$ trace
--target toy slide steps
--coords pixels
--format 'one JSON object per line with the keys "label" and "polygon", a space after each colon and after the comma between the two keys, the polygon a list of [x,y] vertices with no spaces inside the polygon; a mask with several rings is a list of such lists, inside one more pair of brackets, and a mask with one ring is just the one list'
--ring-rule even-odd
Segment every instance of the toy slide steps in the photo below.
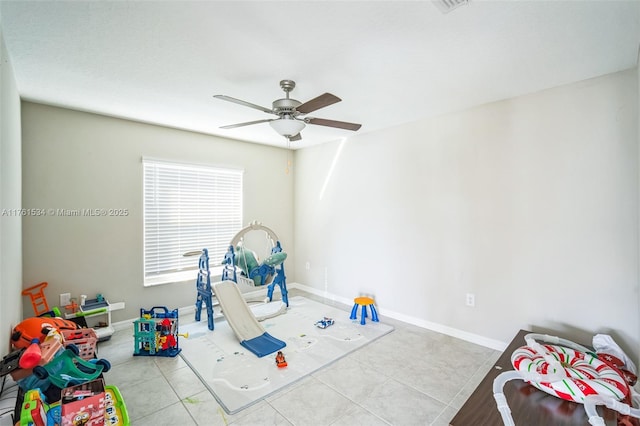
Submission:
{"label": "toy slide steps", "polygon": [[224,315],[227,321],[239,340],[242,346],[249,350],[259,357],[262,357],[277,351],[285,347],[286,343],[268,334],[255,317],[244,299],[235,282],[227,280],[213,284],[214,289],[214,293],[217,298]]}

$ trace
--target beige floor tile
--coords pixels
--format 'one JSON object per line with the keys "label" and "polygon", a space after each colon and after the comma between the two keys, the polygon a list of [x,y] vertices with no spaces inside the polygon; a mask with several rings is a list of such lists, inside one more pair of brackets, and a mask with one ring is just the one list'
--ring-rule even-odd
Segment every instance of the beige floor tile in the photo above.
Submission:
{"label": "beige floor tile", "polygon": [[181,402],[176,402],[169,406],[158,410],[148,416],[138,419],[134,422],[135,426],[174,426],[178,425],[183,426],[196,426],[195,422],[191,417],[186,409]]}
{"label": "beige floor tile", "polygon": [[385,374],[375,370],[348,356],[331,365],[313,374],[315,378],[336,390],[351,400],[357,403],[366,399],[373,389],[385,382],[388,378]]}
{"label": "beige floor tile", "polygon": [[271,405],[294,425],[328,425],[340,418],[354,403],[339,393],[323,383],[315,379],[312,379],[294,389],[294,390],[274,399],[269,402]]}
{"label": "beige floor tile", "polygon": [[370,396],[359,405],[391,424],[395,425],[414,426],[428,425],[435,421],[440,414],[446,407],[446,405],[416,390],[393,379],[389,379],[387,382],[373,390]]}
{"label": "beige floor tile", "polygon": [[159,377],[149,380],[144,380],[136,384],[132,384],[125,386],[118,386],[121,393],[126,404],[129,417],[133,424],[136,425],[138,420],[155,413],[179,401],[177,396],[168,383],[161,374]]}
{"label": "beige floor tile", "polygon": [[388,426],[390,423],[385,422],[384,420],[376,416],[370,412],[359,406],[354,406],[343,416],[330,425],[333,426]]}

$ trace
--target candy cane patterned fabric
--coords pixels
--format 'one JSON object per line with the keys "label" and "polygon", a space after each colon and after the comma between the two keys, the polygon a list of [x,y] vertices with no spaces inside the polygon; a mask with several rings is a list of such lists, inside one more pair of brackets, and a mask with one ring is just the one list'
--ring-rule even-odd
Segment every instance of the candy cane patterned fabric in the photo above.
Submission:
{"label": "candy cane patterned fabric", "polygon": [[[551,345],[543,345],[544,349],[562,365],[566,378],[551,382],[528,382],[538,389],[565,400],[583,403],[586,395],[599,395],[611,397],[617,400],[623,399],[629,391],[624,379],[619,373],[592,354],[585,353],[561,346]],[[521,372],[526,380],[527,374],[538,374],[542,375],[556,373],[555,368],[547,362],[544,357],[529,346],[523,346],[514,351],[511,358],[512,364],[517,371]]]}

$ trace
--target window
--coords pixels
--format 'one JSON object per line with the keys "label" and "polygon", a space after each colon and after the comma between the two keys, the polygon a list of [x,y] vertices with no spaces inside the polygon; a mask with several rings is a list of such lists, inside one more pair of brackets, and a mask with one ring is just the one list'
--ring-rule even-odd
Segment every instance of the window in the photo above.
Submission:
{"label": "window", "polygon": [[144,189],[144,286],[194,279],[198,264],[198,257],[185,257],[184,253],[208,248],[212,267],[222,260],[231,240],[242,227],[242,189],[243,171],[235,169],[229,169],[200,165],[168,162],[157,160],[143,159]]}

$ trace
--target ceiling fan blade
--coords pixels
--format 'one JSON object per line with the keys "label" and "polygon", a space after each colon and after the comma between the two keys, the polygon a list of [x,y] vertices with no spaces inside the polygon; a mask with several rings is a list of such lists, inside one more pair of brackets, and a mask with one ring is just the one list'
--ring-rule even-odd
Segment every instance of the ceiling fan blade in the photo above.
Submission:
{"label": "ceiling fan blade", "polygon": [[261,119],[263,120],[259,120],[248,122],[246,122],[235,124],[223,126],[219,127],[222,129],[229,129],[246,126],[256,124],[273,121],[273,119]]}
{"label": "ceiling fan blade", "polygon": [[297,107],[295,110],[302,114],[306,114],[317,110],[341,101],[341,99],[334,95],[329,93],[325,93],[319,96],[304,103]]}
{"label": "ceiling fan blade", "polygon": [[330,120],[318,118],[306,118],[303,120],[307,123],[317,125],[332,127],[338,128],[355,131],[359,130],[361,128],[361,124],[352,123],[333,120]]}
{"label": "ceiling fan blade", "polygon": [[231,102],[252,108],[268,113],[274,113],[273,110],[254,104],[231,97],[224,95],[214,95],[214,99],[215,98]]}
{"label": "ceiling fan blade", "polygon": [[302,138],[300,133],[297,133],[297,134],[290,137],[289,136],[289,141],[292,142],[301,140]]}

